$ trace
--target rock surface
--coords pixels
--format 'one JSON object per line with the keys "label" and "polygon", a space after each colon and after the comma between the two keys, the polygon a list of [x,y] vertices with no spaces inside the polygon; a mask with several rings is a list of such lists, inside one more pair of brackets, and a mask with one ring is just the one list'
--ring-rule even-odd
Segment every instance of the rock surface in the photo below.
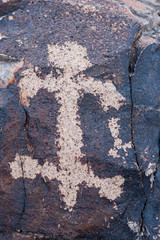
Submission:
{"label": "rock surface", "polygon": [[6,14],[11,12],[19,8],[23,8],[27,3],[28,2],[30,1],[27,0],[0,0],[0,17],[5,15]]}
{"label": "rock surface", "polygon": [[149,39],[140,38],[142,26],[132,14],[124,8],[111,1],[105,1],[52,0],[18,1],[15,9],[15,1],[8,0],[1,3],[1,13],[3,17],[0,21],[0,79],[1,83],[0,96],[0,213],[0,239],[71,239],[100,239],[104,240],[153,239],[159,239],[159,184],[159,97],[159,46],[155,44]]}
{"label": "rock surface", "polygon": [[[159,85],[160,71],[160,46],[156,44],[149,44],[151,45],[145,46],[138,60],[135,68],[135,72],[133,76],[131,76],[132,81],[132,93],[134,106],[133,110],[133,114],[134,128],[133,126],[135,147],[137,158],[139,163],[140,171],[145,173],[145,176],[150,178],[150,192],[146,191],[146,200],[142,214],[143,219],[146,232],[147,239],[159,239],[160,235],[160,215],[159,217],[160,209],[159,201],[160,193],[160,175],[159,166],[160,160],[159,156],[160,152],[160,122],[159,93],[160,89]],[[146,186],[146,181],[142,176],[143,185]],[[148,189],[147,185],[145,188]]]}
{"label": "rock surface", "polygon": [[154,39],[159,41],[160,39],[160,1],[158,0],[114,0],[118,3],[129,9],[136,17],[138,19],[143,23],[143,34],[144,36],[148,36]]}

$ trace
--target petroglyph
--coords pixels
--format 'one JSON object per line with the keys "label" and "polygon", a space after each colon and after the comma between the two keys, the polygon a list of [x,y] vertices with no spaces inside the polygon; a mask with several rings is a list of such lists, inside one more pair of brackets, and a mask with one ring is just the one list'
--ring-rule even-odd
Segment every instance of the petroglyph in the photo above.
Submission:
{"label": "petroglyph", "polygon": [[[50,92],[55,92],[56,99],[60,104],[59,114],[57,119],[58,123],[57,127],[60,136],[57,140],[60,149],[57,153],[59,157],[59,165],[60,169],[58,172],[56,166],[46,160],[43,166],[39,165],[37,159],[33,159],[28,156],[21,156],[17,154],[14,162],[10,163],[11,173],[15,179],[22,177],[21,166],[21,162],[23,163],[24,175],[27,178],[34,179],[38,173],[43,177],[47,176],[49,180],[56,179],[59,181],[59,189],[66,204],[66,209],[72,210],[77,200],[77,192],[79,189],[79,184],[85,182],[88,187],[95,187],[99,189],[99,196],[114,200],[121,195],[122,191],[121,186],[125,180],[122,176],[118,175],[112,178],[101,178],[95,175],[89,164],[81,164],[80,159],[85,155],[80,151],[83,146],[82,138],[83,134],[80,127],[80,123],[77,112],[78,112],[78,107],[77,102],[80,96],[83,96],[84,93],[91,93],[98,96],[104,111],[108,111],[111,107],[117,110],[124,104],[125,98],[117,91],[115,86],[110,80],[103,83],[100,81],[95,81],[94,78],[85,76],[83,71],[92,66],[87,56],[87,49],[75,42],[66,42],[63,46],[55,45],[48,45],[48,58],[49,64],[53,65],[57,70],[57,78],[52,76],[52,72],[47,75],[45,79],[40,79],[36,74],[32,68],[23,71],[23,76],[19,83],[21,98],[21,102],[29,106],[29,98],[33,98],[41,88],[46,89]],[[130,145],[117,145],[125,150]],[[59,69],[63,69],[62,73]],[[115,148],[117,147],[116,143]],[[118,137],[117,132],[116,135]]]}
{"label": "petroglyph", "polygon": [[125,150],[124,151],[126,156],[128,155],[127,148],[132,148],[131,141],[127,143],[123,144],[122,145],[122,141],[119,137],[119,132],[120,124],[119,126],[117,122],[121,119],[117,118],[113,118],[109,120],[109,128],[111,132],[112,136],[114,139],[114,148],[109,150],[109,155],[114,157],[115,158],[120,158],[120,154],[119,156],[118,151],[121,149]]}
{"label": "petroglyph", "polygon": [[[23,176],[29,179],[35,179],[37,174],[41,174],[43,178],[47,177],[50,180],[56,179],[60,182],[59,186],[59,190],[60,190],[63,196],[62,200],[66,203],[66,209],[71,211],[76,203],[77,196],[77,192],[79,189],[79,184],[85,182],[88,187],[95,187],[99,189],[99,193],[100,197],[105,197],[111,200],[114,200],[121,195],[122,191],[121,186],[125,181],[122,176],[118,175],[112,178],[108,178],[102,179],[97,176],[95,176],[92,170],[87,164],[83,165],[79,162],[75,160],[72,166],[71,164],[70,169],[67,161],[66,166],[67,169],[60,164],[61,168],[60,172],[53,164],[46,161],[44,165],[42,166],[39,164],[37,159],[33,159],[28,156],[21,156],[17,154],[14,162],[10,163],[10,167],[12,170],[11,175],[16,179],[17,179]],[[21,164],[23,164],[23,175],[22,171]],[[70,156],[67,155],[66,158]]]}

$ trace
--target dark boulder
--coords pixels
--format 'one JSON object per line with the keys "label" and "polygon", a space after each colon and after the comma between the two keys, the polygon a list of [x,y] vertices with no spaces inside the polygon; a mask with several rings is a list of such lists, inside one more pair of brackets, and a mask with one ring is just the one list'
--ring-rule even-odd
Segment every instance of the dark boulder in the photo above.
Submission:
{"label": "dark boulder", "polygon": [[[1,106],[1,126],[0,167],[2,171],[0,185],[2,196],[0,200],[0,223],[1,239],[82,239],[123,240],[143,238],[148,233],[143,214],[147,199],[151,192],[150,180],[145,171],[141,171],[141,166],[147,166],[144,159],[140,162],[138,152],[144,151],[146,141],[138,135],[134,135],[138,126],[139,132],[143,132],[143,124],[134,124],[138,119],[136,112],[136,101],[141,101],[141,95],[136,83],[141,87],[142,83],[135,73],[133,81],[129,73],[132,67],[132,75],[136,66],[135,61],[137,53],[141,55],[142,63],[146,61],[141,54],[141,49],[134,50],[140,36],[141,26],[130,12],[110,1],[88,1],[58,0],[46,1],[36,0],[30,2],[23,8],[18,9],[13,13],[8,13],[1,20],[0,30],[2,37],[0,47],[0,68],[1,86],[0,93],[2,97]],[[147,65],[151,72],[157,71],[157,66]],[[145,50],[147,56],[156,47],[152,46]],[[7,64],[11,64],[11,75],[9,74]],[[149,106],[144,98],[145,109]],[[144,136],[149,141],[147,134],[147,127]],[[17,69],[12,62],[16,62]]]}

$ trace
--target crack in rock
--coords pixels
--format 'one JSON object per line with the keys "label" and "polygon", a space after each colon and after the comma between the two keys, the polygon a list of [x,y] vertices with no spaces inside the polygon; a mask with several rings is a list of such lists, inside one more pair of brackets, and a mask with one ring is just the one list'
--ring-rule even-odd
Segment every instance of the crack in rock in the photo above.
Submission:
{"label": "crack in rock", "polygon": [[134,141],[134,133],[133,124],[134,126],[133,117],[133,113],[134,105],[133,101],[132,84],[132,74],[134,74],[138,59],[139,58],[135,58],[135,49],[134,51],[137,42],[138,42],[141,36],[141,32],[142,30],[141,28],[137,34],[136,34],[135,38],[131,47],[130,60],[128,68],[128,75],[130,87],[130,92],[131,110],[131,137],[132,147],[134,151],[136,163],[139,174],[139,178],[142,191],[143,191],[143,195],[145,196],[143,184],[142,177],[142,172],[140,168],[140,163],[139,165],[138,157],[135,144]]}

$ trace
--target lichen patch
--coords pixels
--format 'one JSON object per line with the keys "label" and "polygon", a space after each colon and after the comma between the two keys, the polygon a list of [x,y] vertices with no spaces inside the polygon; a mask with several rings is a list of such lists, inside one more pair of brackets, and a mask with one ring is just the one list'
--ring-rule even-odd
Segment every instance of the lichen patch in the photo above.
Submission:
{"label": "lichen patch", "polygon": [[140,231],[140,224],[134,221],[128,221],[127,223],[130,229],[135,233],[139,233]]}
{"label": "lichen patch", "polygon": [[156,172],[156,166],[157,168],[156,163],[149,163],[148,167],[145,171],[145,174],[147,177],[150,176],[151,188],[153,187],[153,184],[155,177],[154,173]]}

